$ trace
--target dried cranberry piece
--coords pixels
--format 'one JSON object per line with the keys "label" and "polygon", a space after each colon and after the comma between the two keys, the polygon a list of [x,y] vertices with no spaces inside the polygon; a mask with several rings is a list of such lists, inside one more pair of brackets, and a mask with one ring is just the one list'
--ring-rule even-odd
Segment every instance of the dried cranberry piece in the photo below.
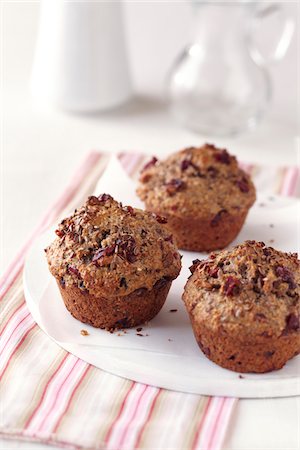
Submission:
{"label": "dried cranberry piece", "polygon": [[171,196],[175,195],[176,192],[181,190],[185,188],[185,182],[180,179],[171,179],[170,181],[166,183],[166,187],[167,193]]}
{"label": "dried cranberry piece", "polygon": [[270,358],[274,355],[275,351],[267,351],[265,352],[264,353],[264,357],[266,358]]}
{"label": "dried cranberry piece", "polygon": [[184,171],[191,167],[195,170],[197,176],[202,177],[203,177],[203,173],[202,175],[200,168],[190,159],[184,159],[181,163],[181,170]]}
{"label": "dried cranberry piece", "polygon": [[214,155],[216,161],[224,164],[229,165],[231,160],[231,157],[226,149],[224,149],[218,152]]}
{"label": "dried cranberry piece", "polygon": [[132,216],[135,216],[135,212],[133,207],[129,206],[124,206],[124,208],[122,208]]}
{"label": "dried cranberry piece", "polygon": [[62,230],[58,229],[56,230],[55,231],[56,235],[61,238],[65,236],[65,232]]}
{"label": "dried cranberry piece", "polygon": [[76,267],[72,266],[69,265],[68,268],[68,272],[72,274],[73,274],[79,278],[80,278],[80,274],[78,269]]}
{"label": "dried cranberry piece", "polygon": [[173,243],[173,235],[171,235],[167,236],[164,240],[167,242],[169,242]]}
{"label": "dried cranberry piece", "polygon": [[229,276],[226,281],[224,287],[224,291],[225,295],[230,296],[236,295],[239,294],[240,290],[240,285],[239,280],[231,276]]}
{"label": "dried cranberry piece", "polygon": [[112,200],[113,199],[111,195],[107,194],[104,193],[104,194],[99,195],[98,198],[99,202],[105,202],[109,200]]}
{"label": "dried cranberry piece", "polygon": [[225,209],[221,209],[213,218],[210,223],[212,227],[216,227],[219,223],[223,214],[227,213],[227,210]]}
{"label": "dried cranberry piece", "polygon": [[141,172],[143,172],[153,166],[158,162],[158,160],[154,155],[151,160],[145,164],[143,168],[142,167]]}
{"label": "dried cranberry piece", "polygon": [[88,203],[93,206],[95,205],[99,205],[99,201],[97,197],[95,196],[91,196],[89,197],[88,198]]}
{"label": "dried cranberry piece", "polygon": [[210,277],[214,278],[218,278],[219,267],[212,267],[209,269],[209,273]]}
{"label": "dried cranberry piece", "polygon": [[208,172],[211,178],[216,178],[216,176],[217,176],[219,172],[215,167],[211,166],[210,165],[207,169]]}
{"label": "dried cranberry piece", "polygon": [[287,316],[286,321],[286,327],[288,331],[291,330],[297,330],[300,328],[299,317],[298,318],[295,314],[291,314]]}
{"label": "dried cranberry piece", "polygon": [[184,159],[181,163],[181,170],[183,171],[187,170],[191,163],[191,160],[187,159]]}
{"label": "dried cranberry piece", "polygon": [[192,261],[192,266],[189,267],[190,272],[193,274],[201,262],[199,259],[196,259]]}
{"label": "dried cranberry piece", "polygon": [[154,288],[159,289],[161,289],[165,287],[169,280],[166,278],[164,277],[162,278],[155,283]]}
{"label": "dried cranberry piece", "polygon": [[106,256],[110,256],[115,252],[115,248],[116,246],[114,243],[113,245],[98,249],[93,256],[92,261],[92,262],[96,262],[97,261],[101,258]]}
{"label": "dried cranberry piece", "polygon": [[254,317],[256,319],[259,321],[263,321],[267,319],[266,318],[265,314],[261,313],[256,313]]}
{"label": "dried cranberry piece", "polygon": [[280,277],[282,281],[288,283],[289,287],[289,289],[294,289],[298,286],[297,285],[294,280],[294,277],[292,273],[288,268],[281,266],[277,266],[275,270],[275,274],[279,277]]}
{"label": "dried cranberry piece", "polygon": [[239,188],[241,192],[246,193],[248,193],[250,188],[249,189],[249,184],[247,179],[246,177],[242,177],[241,179],[236,182],[238,183],[236,183]]}
{"label": "dried cranberry piece", "polygon": [[132,263],[136,262],[138,258],[137,259],[138,250],[136,244],[136,242],[134,238],[130,236],[125,236],[125,237],[116,241],[116,246],[117,254],[125,259],[129,262]]}
{"label": "dried cranberry piece", "polygon": [[211,348],[207,347],[201,345],[201,347],[200,345],[201,349],[206,356],[209,357],[211,353],[210,349]]}
{"label": "dried cranberry piece", "polygon": [[126,316],[125,318],[119,320],[115,322],[114,326],[112,327],[113,329],[116,328],[125,328],[130,327],[130,325],[131,325],[129,320]]}
{"label": "dried cranberry piece", "polygon": [[158,223],[162,224],[166,224],[168,222],[167,218],[154,213],[152,213],[152,216],[156,219]]}
{"label": "dried cranberry piece", "polygon": [[267,248],[263,248],[263,254],[267,257],[271,255],[271,253],[269,249]]}

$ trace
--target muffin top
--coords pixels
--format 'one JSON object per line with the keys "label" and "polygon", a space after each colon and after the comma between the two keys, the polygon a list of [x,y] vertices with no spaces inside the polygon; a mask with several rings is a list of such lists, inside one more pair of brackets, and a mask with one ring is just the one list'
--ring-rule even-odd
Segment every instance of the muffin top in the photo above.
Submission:
{"label": "muffin top", "polygon": [[216,332],[224,330],[244,342],[253,341],[253,336],[257,342],[266,338],[278,337],[285,334],[300,332],[299,324],[300,302],[300,262],[296,253],[285,253],[266,246],[263,242],[248,241],[231,249],[222,251],[217,254],[211,254],[209,259],[201,261],[195,260],[193,265],[190,269],[192,274],[186,285],[183,298],[195,321],[205,322]]}
{"label": "muffin top", "polygon": [[177,277],[181,268],[180,256],[171,236],[164,226],[166,220],[160,216],[127,206],[123,206],[107,194],[103,194],[98,197],[94,196],[89,197],[85,204],[72,215],[61,222],[56,231],[57,237],[51,245],[45,249],[50,271],[60,283],[63,288],[67,286],[77,286],[83,291],[94,295],[113,296],[120,296],[127,295],[139,288],[151,289],[155,283],[162,279],[171,280]]}
{"label": "muffin top", "polygon": [[158,211],[165,211],[169,214],[191,216],[203,216],[219,215],[223,212],[236,213],[241,209],[248,209],[255,202],[255,188],[250,178],[243,170],[238,167],[237,159],[224,149],[219,149],[210,144],[197,148],[193,147],[185,149],[171,155],[165,160],[161,162],[154,158],[142,169],[140,177],[140,184],[137,190],[139,197],[145,202],[148,209]]}

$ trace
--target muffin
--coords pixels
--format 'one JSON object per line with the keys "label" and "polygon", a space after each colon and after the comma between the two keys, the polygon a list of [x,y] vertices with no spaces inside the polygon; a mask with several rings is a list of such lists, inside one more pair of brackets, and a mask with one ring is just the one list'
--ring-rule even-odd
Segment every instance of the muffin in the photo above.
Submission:
{"label": "muffin", "polygon": [[223,367],[234,371],[262,373],[282,368],[286,362],[300,352],[300,328],[299,324],[300,304],[300,262],[295,253],[291,254],[281,252],[261,242],[248,241],[230,250],[225,250],[203,261],[196,260],[191,268],[192,274],[185,287],[183,297],[192,325],[195,337],[204,354],[211,360]]}
{"label": "muffin", "polygon": [[214,145],[207,144],[199,148],[191,147],[173,154],[165,160],[160,162],[155,158],[145,165],[141,173],[137,193],[144,202],[147,210],[163,215],[168,218],[168,227],[175,237],[179,248],[194,251],[209,251],[226,247],[230,242],[234,240],[244,224],[249,209],[256,199],[255,188],[250,178],[238,165],[236,158],[228,153],[226,149],[218,149]]}
{"label": "muffin", "polygon": [[123,206],[106,193],[98,197],[94,196],[89,197],[85,204],[70,217],[62,221],[56,230],[57,238],[45,251],[50,271],[56,280],[66,307],[75,318],[96,327],[109,329],[131,327],[147,322],[157,314],[164,304],[173,279],[177,277],[181,268],[180,256],[171,235],[165,227],[165,219],[157,215],[127,206]]}

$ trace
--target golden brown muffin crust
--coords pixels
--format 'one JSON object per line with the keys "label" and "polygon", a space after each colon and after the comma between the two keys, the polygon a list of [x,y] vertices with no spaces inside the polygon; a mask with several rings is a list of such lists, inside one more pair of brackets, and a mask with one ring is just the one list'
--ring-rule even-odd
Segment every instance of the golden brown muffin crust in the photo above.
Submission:
{"label": "golden brown muffin crust", "polygon": [[218,254],[212,254],[208,260],[202,262],[197,260],[191,269],[193,273],[185,287],[184,300],[195,321],[207,322],[211,331],[218,333],[222,330],[228,335],[245,344],[264,342],[266,338],[273,338],[296,333],[300,342],[300,327],[299,323],[300,305],[300,263],[296,253],[285,253],[266,246],[263,242],[248,241],[230,250],[222,251]]}
{"label": "golden brown muffin crust", "polygon": [[236,158],[228,153],[226,149],[220,149],[210,144],[205,144],[204,146],[187,148],[171,155],[167,160],[159,162],[155,157],[145,166],[141,173],[139,186],[137,192],[141,199],[146,203],[147,209],[157,211],[165,211],[175,216],[206,217],[212,215],[212,226],[216,225],[224,213],[235,214],[241,209],[249,209],[255,201],[255,188],[250,178],[238,165]]}
{"label": "golden brown muffin crust", "polygon": [[71,216],[61,222],[56,231],[57,237],[53,243],[45,250],[50,270],[59,282],[62,288],[66,287],[77,286],[83,293],[87,292],[92,295],[100,295],[110,297],[127,295],[140,288],[151,289],[160,279],[173,280],[178,276],[181,267],[180,256],[169,232],[164,227],[165,220],[159,216],[118,203],[109,194],[103,194],[98,197],[94,196],[89,197],[85,204]]}

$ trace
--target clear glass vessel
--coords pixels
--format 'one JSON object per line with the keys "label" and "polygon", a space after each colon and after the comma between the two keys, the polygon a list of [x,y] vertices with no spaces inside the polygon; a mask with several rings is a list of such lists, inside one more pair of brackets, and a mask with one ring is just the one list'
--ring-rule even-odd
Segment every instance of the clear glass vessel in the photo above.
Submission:
{"label": "clear glass vessel", "polygon": [[[284,13],[277,4],[263,3],[258,6],[258,2],[233,1],[229,2],[202,1],[194,1],[195,11],[195,27],[192,44],[187,47],[174,63],[167,80],[167,91],[171,109],[173,113],[182,124],[195,131],[208,135],[233,135],[254,127],[259,121],[265,112],[271,97],[271,83],[267,65],[282,58],[288,48],[293,32],[293,21],[284,17]],[[277,17],[281,30],[274,49],[266,58],[255,43],[255,30],[259,27],[260,32],[264,25],[269,23],[265,19],[271,17]]]}

